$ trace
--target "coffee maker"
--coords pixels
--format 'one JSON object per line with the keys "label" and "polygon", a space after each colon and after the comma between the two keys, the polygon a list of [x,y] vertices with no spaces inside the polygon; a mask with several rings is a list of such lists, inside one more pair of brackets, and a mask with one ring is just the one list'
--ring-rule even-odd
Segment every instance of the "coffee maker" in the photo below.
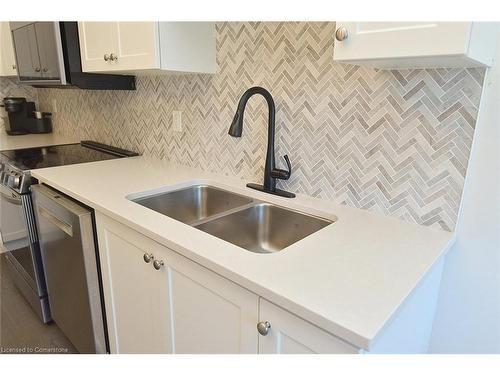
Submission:
{"label": "coffee maker", "polygon": [[31,133],[31,134],[48,133],[52,132],[52,124],[51,113],[36,111],[35,103],[26,101],[26,98],[16,97],[7,97],[3,99],[3,106],[8,115],[8,121],[5,125],[6,132],[10,135],[19,135]]}

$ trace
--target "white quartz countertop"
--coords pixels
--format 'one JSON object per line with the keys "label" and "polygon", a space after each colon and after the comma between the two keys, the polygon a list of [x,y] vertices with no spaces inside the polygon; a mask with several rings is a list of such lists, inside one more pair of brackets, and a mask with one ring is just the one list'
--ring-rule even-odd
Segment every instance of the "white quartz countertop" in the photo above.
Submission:
{"label": "white quartz countertop", "polygon": [[63,144],[76,143],[81,141],[73,137],[63,136],[52,133],[44,134],[36,134],[16,135],[14,136],[6,134],[4,130],[0,135],[0,151],[19,149],[37,147],[50,146],[54,145]]}
{"label": "white quartz countertop", "polygon": [[[42,169],[31,171],[34,177],[75,198],[101,212],[141,232],[160,243],[313,323],[333,334],[361,348],[368,349],[398,309],[433,265],[454,242],[453,233],[432,229],[323,200],[300,195],[293,199],[282,198],[245,188],[246,181],[213,174],[142,156],[131,158]],[[127,195],[150,190],[154,191],[169,190],[189,185],[195,182],[210,184],[259,199],[327,218],[335,216],[339,219],[332,224],[279,252],[270,254],[258,254],[250,252],[128,200]]]}

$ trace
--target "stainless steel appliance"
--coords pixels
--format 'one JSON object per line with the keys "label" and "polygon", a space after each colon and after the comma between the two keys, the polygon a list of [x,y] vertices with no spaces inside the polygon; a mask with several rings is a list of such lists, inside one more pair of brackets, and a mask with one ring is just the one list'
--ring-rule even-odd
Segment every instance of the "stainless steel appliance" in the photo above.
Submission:
{"label": "stainless steel appliance", "polygon": [[96,161],[138,155],[136,153],[89,141],[83,141],[80,143],[15,150],[1,151],[0,156],[0,232],[6,259],[7,268],[17,286],[36,312],[44,322],[49,322],[51,317],[44,270],[41,256],[30,187],[38,182],[31,177],[30,170],[41,168]]}
{"label": "stainless steel appliance", "polygon": [[94,226],[93,211],[64,196],[57,191],[44,185],[34,185],[32,189],[41,253],[46,277],[46,282],[51,315],[56,324],[69,339],[80,353],[106,353],[106,345],[104,316],[101,304],[101,296],[98,269],[98,259],[96,245],[94,238]]}
{"label": "stainless steel appliance", "polygon": [[85,89],[104,89],[135,90],[135,76],[126,75],[86,73],[82,71],[77,22],[10,22],[13,43],[17,67],[19,82],[37,86],[72,86]]}
{"label": "stainless steel appliance", "polygon": [[13,188],[22,177],[11,166],[0,163],[1,176],[0,191],[0,229],[6,261],[6,268],[10,273],[15,284],[43,322],[51,321],[47,296],[44,272],[39,249],[31,196],[30,192],[21,194],[19,190]]}

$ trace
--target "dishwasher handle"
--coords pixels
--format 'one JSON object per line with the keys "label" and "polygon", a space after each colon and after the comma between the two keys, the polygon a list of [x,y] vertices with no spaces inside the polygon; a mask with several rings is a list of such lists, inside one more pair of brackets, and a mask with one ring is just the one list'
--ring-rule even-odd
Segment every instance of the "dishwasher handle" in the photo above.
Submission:
{"label": "dishwasher handle", "polygon": [[49,221],[54,225],[71,237],[73,237],[73,226],[61,220],[54,215],[51,211],[40,205],[37,205],[38,210],[40,215],[42,216]]}

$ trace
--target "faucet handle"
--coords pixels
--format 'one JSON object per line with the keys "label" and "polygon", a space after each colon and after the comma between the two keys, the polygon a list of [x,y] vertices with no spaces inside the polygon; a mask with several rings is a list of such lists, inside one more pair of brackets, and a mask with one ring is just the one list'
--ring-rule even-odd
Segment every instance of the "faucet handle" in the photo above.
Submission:
{"label": "faucet handle", "polygon": [[287,170],[279,169],[275,168],[271,173],[271,177],[283,180],[287,180],[289,179],[292,172],[291,164],[288,155],[284,155],[284,159],[287,165]]}
{"label": "faucet handle", "polygon": [[285,163],[286,161],[288,171],[287,172],[287,176],[285,180],[288,180],[292,172],[291,164],[289,158],[287,154],[285,154],[284,157]]}

